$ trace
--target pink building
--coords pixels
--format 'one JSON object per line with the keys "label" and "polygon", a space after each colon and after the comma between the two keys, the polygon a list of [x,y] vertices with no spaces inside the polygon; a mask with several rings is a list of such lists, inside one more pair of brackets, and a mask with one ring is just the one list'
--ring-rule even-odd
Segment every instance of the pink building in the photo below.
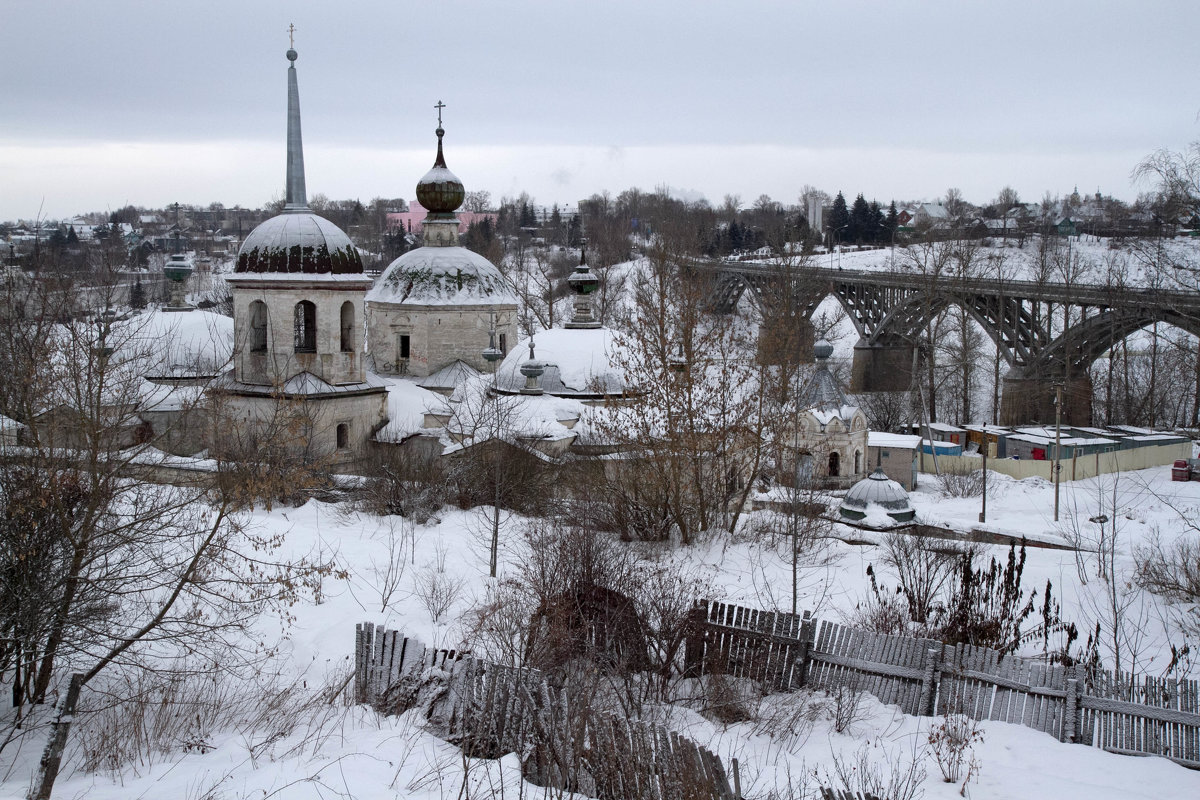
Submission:
{"label": "pink building", "polygon": [[[409,210],[404,212],[391,212],[387,214],[387,223],[389,230],[400,228],[406,233],[422,233],[424,219],[429,212],[415,200],[409,202]],[[484,218],[490,218],[494,224],[497,218],[497,214],[493,212],[475,212],[459,210],[455,214],[459,222],[459,233],[465,233],[470,225]]]}

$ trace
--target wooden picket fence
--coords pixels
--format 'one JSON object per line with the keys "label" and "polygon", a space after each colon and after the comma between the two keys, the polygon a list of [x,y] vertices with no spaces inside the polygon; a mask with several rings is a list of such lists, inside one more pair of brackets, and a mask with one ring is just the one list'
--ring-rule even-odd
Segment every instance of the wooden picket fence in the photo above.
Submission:
{"label": "wooden picket fence", "polygon": [[816,640],[810,651],[811,664],[806,671],[811,677],[808,684],[814,688],[829,690],[848,687],[868,692],[886,703],[899,705],[904,714],[927,715],[931,712],[937,686],[936,675],[942,644],[933,640],[904,638],[873,633],[852,628],[823,620]]}
{"label": "wooden picket fence", "polygon": [[523,774],[531,783],[611,800],[639,797],[673,800],[735,800],[721,758],[690,740],[661,726],[634,721],[593,710],[587,703],[575,708],[566,692],[551,685],[539,671],[487,663],[449,650],[429,650],[398,633],[368,624],[357,625],[355,699],[385,712],[405,710],[420,691],[435,684],[445,691],[429,691],[427,696],[437,698],[430,710],[431,721],[442,728],[447,738],[471,757],[494,758],[514,751],[522,757]]}
{"label": "wooden picket fence", "polygon": [[359,623],[356,627],[354,690],[355,702],[369,705],[380,710],[395,710],[396,704],[405,702],[399,695],[402,688],[409,692],[425,679],[427,672],[434,669],[444,670],[463,657],[454,650],[428,648],[415,640],[371,623]]}
{"label": "wooden picket fence", "polygon": [[508,668],[467,658],[455,667],[451,687],[449,738],[470,755],[492,758],[507,752],[525,753],[524,771],[527,779],[535,784],[573,791],[592,797],[620,800],[633,797],[733,799],[733,794],[721,758],[687,738],[658,725],[644,723],[595,711],[586,705],[574,708],[566,692],[551,686],[536,670]]}
{"label": "wooden picket fence", "polygon": [[1167,679],[1106,672],[1092,677],[1079,701],[1081,721],[1079,728],[1079,741],[1119,753],[1161,755],[1194,768],[1200,768],[1200,681],[1193,679]]}
{"label": "wooden picket fence", "polygon": [[695,606],[685,647],[684,675],[715,673],[759,681],[775,690],[789,691],[804,686],[830,691],[845,687],[865,691],[911,715],[965,714],[971,718],[1020,724],[1068,741],[1096,746],[1115,753],[1162,756],[1189,767],[1200,769],[1200,681],[1165,679],[1097,672],[1010,656],[985,648],[872,633],[827,621],[818,624],[811,616],[774,613],[700,600]]}
{"label": "wooden picket fence", "polygon": [[693,609],[689,635],[685,641],[684,668],[686,676],[719,670],[731,677],[753,679],[778,691],[790,691],[804,684],[803,667],[807,662],[807,648],[812,640],[810,613],[802,616],[746,608],[717,602],[698,601]]}

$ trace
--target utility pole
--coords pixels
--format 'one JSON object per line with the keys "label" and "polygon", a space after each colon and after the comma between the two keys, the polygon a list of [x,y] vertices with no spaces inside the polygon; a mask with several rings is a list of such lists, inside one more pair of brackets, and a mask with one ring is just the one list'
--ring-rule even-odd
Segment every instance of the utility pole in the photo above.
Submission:
{"label": "utility pole", "polygon": [[1055,437],[1054,493],[1054,522],[1059,521],[1059,509],[1061,470],[1060,450],[1061,446],[1061,421],[1062,393],[1063,387],[1061,383],[1056,385],[1056,396],[1055,400],[1056,410]]}
{"label": "utility pole", "polygon": [[979,515],[979,523],[986,523],[987,474],[987,458],[989,446],[987,428],[986,423],[983,427],[982,448],[982,475],[983,487],[981,511]]}

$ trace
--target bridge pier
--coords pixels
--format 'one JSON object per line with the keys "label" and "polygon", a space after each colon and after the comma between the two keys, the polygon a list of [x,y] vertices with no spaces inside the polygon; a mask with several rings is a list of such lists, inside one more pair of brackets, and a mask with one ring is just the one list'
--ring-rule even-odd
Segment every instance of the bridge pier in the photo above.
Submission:
{"label": "bridge pier", "polygon": [[[1052,426],[1055,422],[1055,407],[1056,385],[1062,381],[1047,378],[1027,377],[1020,375],[1011,375],[1003,379],[1000,420],[1001,425],[1024,425],[1035,423]],[[1092,421],[1092,405],[1093,387],[1089,376],[1070,378],[1063,385],[1062,425],[1090,426]]]}
{"label": "bridge pier", "polygon": [[854,346],[850,392],[854,393],[871,392],[897,392],[910,390],[911,386],[914,349],[912,345],[902,344],[866,344],[861,341]]}

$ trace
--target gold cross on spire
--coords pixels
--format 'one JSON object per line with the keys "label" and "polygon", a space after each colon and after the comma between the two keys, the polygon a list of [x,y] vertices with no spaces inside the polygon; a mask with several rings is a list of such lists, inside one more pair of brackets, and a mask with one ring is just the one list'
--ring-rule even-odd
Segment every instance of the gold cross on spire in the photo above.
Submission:
{"label": "gold cross on spire", "polygon": [[296,29],[294,24],[289,24],[288,32],[289,34],[289,44],[290,48],[294,49],[294,32]]}
{"label": "gold cross on spire", "polygon": [[438,112],[438,120],[439,128],[442,124],[442,109],[447,106],[440,100],[435,106]]}

